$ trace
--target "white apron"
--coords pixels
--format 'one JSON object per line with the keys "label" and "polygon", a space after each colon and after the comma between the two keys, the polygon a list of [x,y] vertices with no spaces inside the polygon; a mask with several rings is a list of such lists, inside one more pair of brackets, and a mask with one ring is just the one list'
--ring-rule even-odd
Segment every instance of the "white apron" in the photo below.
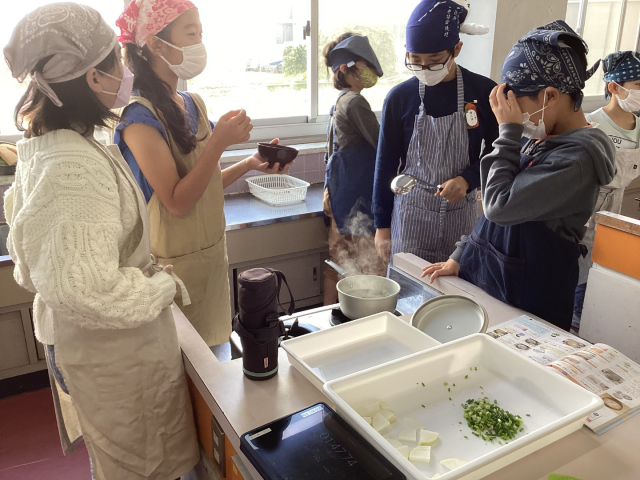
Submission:
{"label": "white apron", "polygon": [[[167,306],[156,319],[137,328],[90,330],[68,321],[56,319],[55,330],[55,344],[56,362],[63,375],[76,411],[82,435],[91,458],[93,475],[96,480],[174,480],[190,471],[200,459],[192,409],[188,393],[180,348],[171,309]],[[108,150],[96,143],[97,147],[108,157],[114,169],[122,171],[136,192],[143,228],[142,239],[134,253],[120,266],[139,267],[148,277],[156,272],[150,252],[148,217],[144,199],[124,160],[116,148]]]}
{"label": "white apron", "polygon": [[617,149],[615,161],[616,167],[616,175],[611,183],[605,186],[600,188],[598,198],[594,209],[594,213],[588,221],[586,234],[581,243],[587,246],[588,250],[587,256],[579,258],[580,271],[578,285],[581,285],[587,282],[589,270],[592,266],[591,255],[595,234],[596,223],[595,220],[595,212],[604,211],[620,214],[622,207],[625,188],[636,178],[640,175],[640,149]]}

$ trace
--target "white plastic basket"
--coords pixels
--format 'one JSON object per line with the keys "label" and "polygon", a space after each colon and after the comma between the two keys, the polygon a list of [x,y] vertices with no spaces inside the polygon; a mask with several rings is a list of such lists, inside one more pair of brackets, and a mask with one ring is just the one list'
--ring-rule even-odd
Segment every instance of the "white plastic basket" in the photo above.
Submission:
{"label": "white plastic basket", "polygon": [[287,175],[270,174],[251,177],[247,179],[250,191],[254,196],[267,203],[275,206],[292,204],[304,201],[307,193],[307,188],[311,185],[307,182]]}

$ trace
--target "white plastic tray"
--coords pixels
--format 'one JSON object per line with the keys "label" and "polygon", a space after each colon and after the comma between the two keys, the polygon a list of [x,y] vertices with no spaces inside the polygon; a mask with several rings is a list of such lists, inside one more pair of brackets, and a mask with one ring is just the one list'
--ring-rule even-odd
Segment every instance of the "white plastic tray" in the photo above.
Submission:
{"label": "white plastic tray", "polygon": [[[585,417],[604,405],[600,398],[557,374],[547,367],[534,363],[484,334],[476,334],[358,373],[325,384],[324,389],[329,398],[335,402],[338,413],[405,473],[409,479],[424,480],[439,472],[442,480],[464,479],[471,480],[479,479],[581,428]],[[396,438],[404,427],[402,419],[406,417],[418,418],[427,429],[440,433],[440,438],[431,451],[431,462],[427,465],[413,464],[402,456],[355,411],[382,399],[394,408],[398,421],[384,436]],[[485,396],[492,400],[497,399],[500,406],[524,419],[524,432],[508,443],[486,442],[472,435],[463,418],[462,403],[469,399]],[[448,458],[459,458],[467,462],[464,466],[449,472],[438,462]]]}
{"label": "white plastic tray", "polygon": [[440,345],[440,343],[389,312],[383,312],[374,315],[282,342],[282,347],[287,353],[291,364],[321,391],[325,382],[357,372],[418,352]]}

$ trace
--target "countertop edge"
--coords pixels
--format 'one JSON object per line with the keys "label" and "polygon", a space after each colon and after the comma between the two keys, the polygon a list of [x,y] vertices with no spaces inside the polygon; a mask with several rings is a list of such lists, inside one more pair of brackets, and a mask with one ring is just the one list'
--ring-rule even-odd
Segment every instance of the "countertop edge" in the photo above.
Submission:
{"label": "countertop edge", "polygon": [[9,255],[4,255],[6,256],[0,256],[0,268],[9,267],[10,267],[15,265],[12,259]]}

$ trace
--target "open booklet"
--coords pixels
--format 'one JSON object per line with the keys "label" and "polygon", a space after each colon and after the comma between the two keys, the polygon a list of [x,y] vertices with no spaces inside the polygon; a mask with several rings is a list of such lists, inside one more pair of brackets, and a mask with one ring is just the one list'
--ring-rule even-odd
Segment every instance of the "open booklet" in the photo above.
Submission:
{"label": "open booklet", "polygon": [[551,368],[557,373],[598,395],[604,400],[605,407],[586,418],[585,425],[598,434],[602,434],[640,411],[640,366],[616,350],[604,344],[592,344],[567,332],[558,330],[524,315],[517,318],[490,328],[487,334],[523,354],[532,360]]}

